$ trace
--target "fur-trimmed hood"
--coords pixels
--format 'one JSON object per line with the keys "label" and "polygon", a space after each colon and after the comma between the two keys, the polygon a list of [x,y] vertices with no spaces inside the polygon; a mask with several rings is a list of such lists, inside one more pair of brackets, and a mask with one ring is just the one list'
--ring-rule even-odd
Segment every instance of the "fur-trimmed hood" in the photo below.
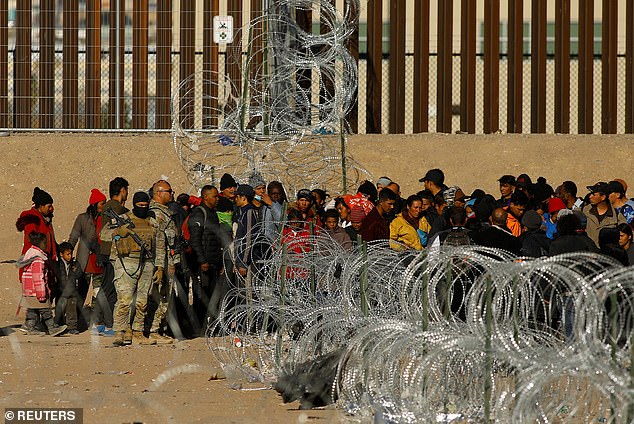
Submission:
{"label": "fur-trimmed hood", "polygon": [[40,214],[34,209],[29,209],[31,210],[24,211],[16,221],[16,227],[19,232],[23,232],[26,226],[31,224],[38,226],[42,223],[42,218]]}

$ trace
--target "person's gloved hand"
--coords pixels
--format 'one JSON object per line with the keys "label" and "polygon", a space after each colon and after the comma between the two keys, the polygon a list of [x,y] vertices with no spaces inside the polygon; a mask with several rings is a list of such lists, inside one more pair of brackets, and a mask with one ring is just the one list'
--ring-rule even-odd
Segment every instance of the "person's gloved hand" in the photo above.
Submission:
{"label": "person's gloved hand", "polygon": [[161,266],[157,267],[153,275],[152,280],[154,284],[159,284],[162,282],[163,274],[163,267],[159,267]]}

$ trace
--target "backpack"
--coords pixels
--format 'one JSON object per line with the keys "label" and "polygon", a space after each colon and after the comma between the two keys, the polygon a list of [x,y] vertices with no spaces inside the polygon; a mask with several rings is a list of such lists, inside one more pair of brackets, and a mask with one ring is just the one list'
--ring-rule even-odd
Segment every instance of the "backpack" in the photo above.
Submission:
{"label": "backpack", "polygon": [[196,206],[185,219],[181,227],[181,234],[184,241],[183,245],[183,252],[187,254],[193,254],[193,249],[190,243],[191,234],[188,227],[189,218],[190,218],[195,208],[199,208],[202,210],[204,218],[203,221],[203,226],[207,220],[207,212],[205,208],[201,206]]}

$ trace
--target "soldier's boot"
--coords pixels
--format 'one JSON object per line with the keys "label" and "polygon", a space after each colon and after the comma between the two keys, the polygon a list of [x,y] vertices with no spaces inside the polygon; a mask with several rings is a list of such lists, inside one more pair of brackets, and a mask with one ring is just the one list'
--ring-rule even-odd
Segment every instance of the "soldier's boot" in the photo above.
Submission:
{"label": "soldier's boot", "polygon": [[131,328],[127,328],[124,333],[123,344],[126,345],[131,345],[132,343],[133,333]]}
{"label": "soldier's boot", "polygon": [[175,341],[171,338],[163,335],[161,335],[156,332],[151,332],[149,336],[149,340],[154,340],[156,344],[171,344]]}
{"label": "soldier's boot", "polygon": [[113,346],[119,347],[124,346],[124,339],[125,331],[117,331],[114,337],[115,337],[112,343]]}
{"label": "soldier's boot", "polygon": [[133,334],[133,342],[138,344],[141,345],[154,345],[156,344],[156,340],[152,339],[149,338],[144,335],[142,331],[134,331]]}

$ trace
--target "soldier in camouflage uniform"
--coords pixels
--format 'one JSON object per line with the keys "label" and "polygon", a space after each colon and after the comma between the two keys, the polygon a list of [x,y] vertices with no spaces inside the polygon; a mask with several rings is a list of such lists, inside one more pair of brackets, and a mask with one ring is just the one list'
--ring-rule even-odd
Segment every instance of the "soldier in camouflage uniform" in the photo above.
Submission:
{"label": "soldier in camouflage uniform", "polygon": [[180,228],[176,223],[176,218],[167,206],[173,199],[173,191],[168,181],[160,180],[152,186],[152,200],[150,204],[150,213],[156,221],[157,226],[155,234],[155,261],[156,269],[153,280],[158,287],[159,303],[152,322],[149,338],[160,344],[172,343],[173,339],[159,333],[162,321],[166,316],[170,297],[173,289],[175,274],[175,265],[180,262],[180,253],[176,247],[176,243],[180,236]]}
{"label": "soldier in camouflage uniform", "polygon": [[[114,310],[114,323],[115,339],[112,345],[119,346],[131,344],[133,339],[140,344],[156,344],[155,341],[143,336],[144,324],[147,308],[148,294],[151,288],[153,275],[154,265],[151,259],[155,234],[156,221],[149,216],[149,195],[144,192],[138,192],[134,195],[132,212],[122,216],[130,219],[134,225],[134,229],[127,225],[115,227],[116,223],[107,222],[104,215],[104,225],[101,232],[101,240],[112,240],[111,258],[114,262],[114,283],[117,294],[117,300]],[[139,245],[132,237],[132,233],[136,234],[142,241],[144,246]],[[133,318],[130,311],[133,301],[135,305],[135,312]]]}

